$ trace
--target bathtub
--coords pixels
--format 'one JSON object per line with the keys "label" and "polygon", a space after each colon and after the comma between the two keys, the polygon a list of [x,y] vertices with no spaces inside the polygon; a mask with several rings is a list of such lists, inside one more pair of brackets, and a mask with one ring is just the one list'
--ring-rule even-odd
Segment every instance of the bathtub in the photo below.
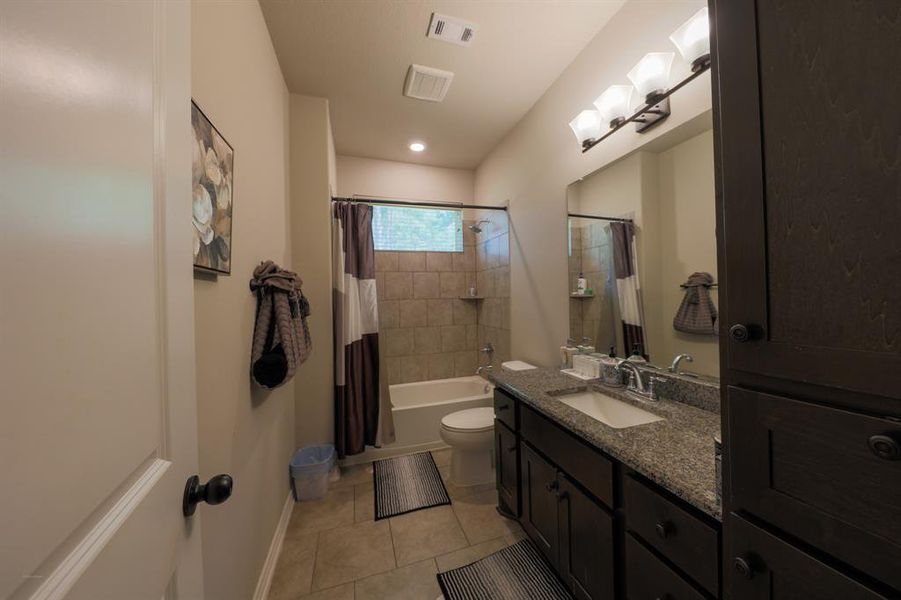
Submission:
{"label": "bathtub", "polygon": [[389,385],[396,439],[394,443],[380,448],[372,448],[361,454],[347,459],[342,464],[351,464],[394,456],[446,447],[440,436],[440,420],[447,414],[466,409],[493,405],[493,385],[479,376],[468,376],[456,378]]}

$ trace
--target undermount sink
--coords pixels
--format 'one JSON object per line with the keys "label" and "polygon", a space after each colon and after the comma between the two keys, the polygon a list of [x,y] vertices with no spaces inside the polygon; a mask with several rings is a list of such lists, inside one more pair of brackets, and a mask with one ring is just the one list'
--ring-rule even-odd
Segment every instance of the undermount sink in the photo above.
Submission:
{"label": "undermount sink", "polygon": [[627,428],[663,420],[661,417],[627,403],[595,391],[584,391],[565,395],[558,397],[561,402],[615,429]]}

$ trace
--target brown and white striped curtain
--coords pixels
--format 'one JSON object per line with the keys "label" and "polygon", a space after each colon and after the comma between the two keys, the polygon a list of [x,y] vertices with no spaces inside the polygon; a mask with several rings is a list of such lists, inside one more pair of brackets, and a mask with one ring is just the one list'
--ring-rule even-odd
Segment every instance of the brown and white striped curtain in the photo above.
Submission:
{"label": "brown and white striped curtain", "polygon": [[612,234],[614,266],[620,313],[622,321],[624,348],[627,358],[637,349],[642,356],[649,358],[644,335],[644,317],[638,271],[637,251],[634,224],[626,222],[612,222],[610,226]]}
{"label": "brown and white striped curtain", "polygon": [[393,425],[391,421],[390,402],[379,401],[388,381],[379,365],[378,316],[374,247],[371,227],[373,207],[346,201],[333,202],[332,236],[333,302],[335,349],[335,443],[339,457],[361,453],[367,445],[375,445],[388,435],[393,442]]}

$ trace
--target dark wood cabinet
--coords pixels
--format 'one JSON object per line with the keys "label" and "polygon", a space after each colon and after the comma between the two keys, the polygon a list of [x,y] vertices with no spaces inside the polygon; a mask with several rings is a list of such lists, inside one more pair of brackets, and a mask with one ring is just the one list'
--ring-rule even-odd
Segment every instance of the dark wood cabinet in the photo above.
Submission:
{"label": "dark wood cabinet", "polygon": [[520,448],[520,456],[521,486],[520,493],[522,504],[521,524],[529,536],[536,544],[541,552],[554,567],[558,567],[559,536],[558,529],[558,500],[555,493],[558,487],[556,467],[535,451],[529,444],[524,442]]}
{"label": "dark wood cabinet", "polygon": [[613,519],[598,501],[583,491],[561,472],[558,476],[558,487],[556,491],[559,502],[558,520],[559,524],[559,574],[578,600],[611,600],[615,597],[614,578],[614,542]]}
{"label": "dark wood cabinet", "polygon": [[495,420],[495,447],[496,459],[495,464],[497,491],[501,510],[507,514],[518,518],[520,514],[519,493],[519,446],[516,434],[499,420]]}
{"label": "dark wood cabinet", "polygon": [[727,550],[727,566],[734,574],[729,578],[728,597],[732,600],[799,600],[806,599],[829,600],[884,600],[890,597],[867,587],[817,559],[734,514],[729,516],[726,525],[730,532],[730,546]]}
{"label": "dark wood cabinet", "polygon": [[705,600],[707,596],[695,588],[681,577],[663,561],[658,558],[632,535],[627,535],[625,544],[626,580],[626,600]]}
{"label": "dark wood cabinet", "polygon": [[[901,190],[901,112],[886,108],[885,99],[901,96],[901,20],[898,3],[878,0],[821,3],[808,0],[711,0],[716,32],[714,48],[717,179],[720,294],[724,360],[731,382],[745,381],[750,374],[896,399],[901,398],[901,209],[898,201]],[[899,411],[899,403],[884,403],[885,409]]]}

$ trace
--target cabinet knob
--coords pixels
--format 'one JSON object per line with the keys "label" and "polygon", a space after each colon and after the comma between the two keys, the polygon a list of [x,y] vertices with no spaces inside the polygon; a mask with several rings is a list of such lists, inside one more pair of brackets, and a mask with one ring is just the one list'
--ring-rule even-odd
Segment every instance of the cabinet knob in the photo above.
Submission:
{"label": "cabinet knob", "polygon": [[735,341],[741,343],[748,341],[750,338],[750,331],[748,326],[743,324],[734,324],[729,330],[731,339]]}
{"label": "cabinet knob", "polygon": [[500,412],[501,411],[507,410],[511,407],[508,405],[500,405],[496,407],[496,410]]}
{"label": "cabinet knob", "polygon": [[736,557],[733,562],[734,570],[740,575],[746,579],[751,579],[754,575],[754,571],[751,565],[747,559],[742,557]]}
{"label": "cabinet knob", "polygon": [[662,539],[667,539],[667,538],[673,530],[672,523],[666,521],[655,524],[655,530],[658,536]]}
{"label": "cabinet knob", "polygon": [[555,480],[553,480],[545,485],[546,490],[549,492],[556,492],[556,491],[559,487],[559,483]]}
{"label": "cabinet knob", "polygon": [[896,439],[888,435],[881,434],[871,436],[868,440],[868,445],[871,451],[878,457],[885,460],[898,460],[901,456],[901,446]]}

